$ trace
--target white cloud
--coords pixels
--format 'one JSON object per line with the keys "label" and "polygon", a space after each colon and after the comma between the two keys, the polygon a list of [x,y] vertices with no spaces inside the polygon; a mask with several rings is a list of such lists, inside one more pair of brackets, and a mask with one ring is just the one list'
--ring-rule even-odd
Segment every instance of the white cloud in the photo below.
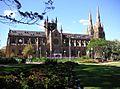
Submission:
{"label": "white cloud", "polygon": [[15,11],[9,10],[5,10],[4,12],[4,16],[11,16],[13,19],[16,15]]}
{"label": "white cloud", "polygon": [[78,22],[81,23],[83,25],[88,25],[89,24],[89,20],[82,19]]}

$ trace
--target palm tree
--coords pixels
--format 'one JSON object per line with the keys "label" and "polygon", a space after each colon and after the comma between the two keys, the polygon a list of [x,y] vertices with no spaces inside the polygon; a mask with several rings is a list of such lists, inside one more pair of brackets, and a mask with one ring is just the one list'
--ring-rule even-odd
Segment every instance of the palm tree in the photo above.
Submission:
{"label": "palm tree", "polygon": [[30,44],[29,44],[25,46],[23,50],[23,55],[27,57],[29,57],[29,56],[34,54],[35,51],[32,45]]}

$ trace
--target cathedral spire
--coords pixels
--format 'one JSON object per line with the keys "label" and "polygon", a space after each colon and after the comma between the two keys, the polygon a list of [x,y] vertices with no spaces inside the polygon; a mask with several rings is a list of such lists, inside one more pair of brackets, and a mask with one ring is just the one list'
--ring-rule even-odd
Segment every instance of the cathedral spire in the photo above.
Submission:
{"label": "cathedral spire", "polygon": [[92,16],[90,12],[89,15],[89,24],[87,28],[87,31],[88,35],[93,35],[94,32],[93,31],[92,18]]}
{"label": "cathedral spire", "polygon": [[93,26],[92,25],[92,16],[90,12],[89,14],[89,25]]}
{"label": "cathedral spire", "polygon": [[62,25],[61,26],[61,30],[60,28],[61,34],[63,32]]}
{"label": "cathedral spire", "polygon": [[48,21],[48,15],[47,17],[47,23]]}
{"label": "cathedral spire", "polygon": [[99,7],[98,6],[97,10],[96,23],[99,27],[101,26],[100,17]]}
{"label": "cathedral spire", "polygon": [[55,21],[56,23],[57,25],[57,16]]}
{"label": "cathedral spire", "polygon": [[46,20],[45,18],[44,25],[46,25]]}

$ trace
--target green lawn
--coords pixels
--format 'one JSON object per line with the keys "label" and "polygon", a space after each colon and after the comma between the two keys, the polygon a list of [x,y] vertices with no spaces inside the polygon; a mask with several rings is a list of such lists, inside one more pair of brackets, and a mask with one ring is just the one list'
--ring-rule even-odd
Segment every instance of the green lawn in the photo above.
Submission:
{"label": "green lawn", "polygon": [[[73,73],[73,77],[78,78],[80,80],[80,84],[86,87],[85,89],[120,89],[120,88],[109,88],[112,87],[120,87],[120,63],[118,62],[119,63],[115,62],[117,63],[111,63],[111,64],[109,63],[105,65],[101,64],[91,64],[87,63],[79,64],[80,65],[75,64],[73,70],[68,73],[72,73],[71,72]],[[48,70],[52,73],[57,75],[57,74],[61,73],[60,72],[64,74],[63,76],[66,76],[66,72],[65,74],[66,69],[69,69],[70,65],[68,66],[67,64],[63,63],[62,64],[58,63],[58,64],[54,66],[50,66],[42,64],[20,64],[14,65],[0,66],[0,74],[5,74],[3,73],[7,74],[17,72],[26,71],[30,70],[34,68],[35,70],[35,68],[42,69],[47,71]],[[100,87],[110,87],[108,88],[98,88]]]}
{"label": "green lawn", "polygon": [[115,67],[103,65],[84,65],[80,64],[82,65],[76,66],[75,71],[76,71],[76,75],[78,76],[81,81],[81,83],[85,86],[97,86],[95,87],[104,86],[120,86],[120,69],[119,67]]}

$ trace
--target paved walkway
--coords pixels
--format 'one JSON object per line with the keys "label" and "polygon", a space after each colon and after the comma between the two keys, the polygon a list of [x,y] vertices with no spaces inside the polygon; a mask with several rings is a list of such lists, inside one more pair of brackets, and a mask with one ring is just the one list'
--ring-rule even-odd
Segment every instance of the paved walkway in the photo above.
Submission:
{"label": "paved walkway", "polygon": [[98,64],[101,64],[105,65],[108,64],[117,63],[119,62],[104,62],[102,63],[102,62]]}
{"label": "paved walkway", "polygon": [[42,64],[44,62],[26,62],[26,64]]}

